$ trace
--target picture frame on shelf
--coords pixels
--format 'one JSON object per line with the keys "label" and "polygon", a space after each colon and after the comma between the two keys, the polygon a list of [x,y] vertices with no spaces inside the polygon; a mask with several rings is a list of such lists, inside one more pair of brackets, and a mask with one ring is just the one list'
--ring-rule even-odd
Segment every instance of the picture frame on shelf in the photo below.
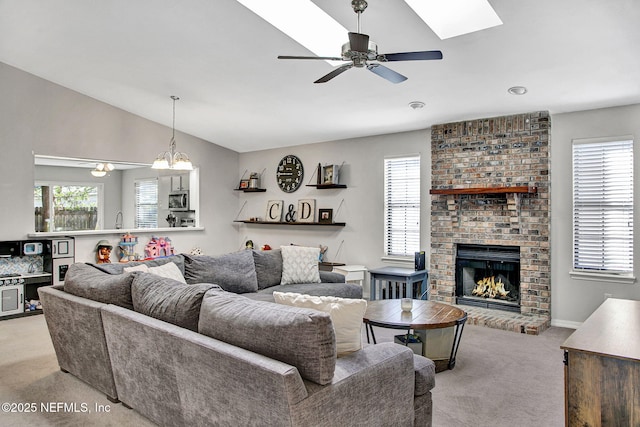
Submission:
{"label": "picture frame on shelf", "polygon": [[333,223],[333,209],[319,209],[319,218],[318,222],[322,224],[328,224]]}
{"label": "picture frame on shelf", "polygon": [[326,165],[322,167],[322,180],[321,185],[339,185],[339,178],[340,166],[338,165],[332,164],[330,165]]}
{"label": "picture frame on shelf", "polygon": [[316,199],[300,199],[298,201],[297,222],[306,223],[311,223],[315,222]]}
{"label": "picture frame on shelf", "polygon": [[238,186],[238,189],[248,189],[249,187],[250,180],[248,179],[241,179]]}
{"label": "picture frame on shelf", "polygon": [[265,216],[265,222],[282,222],[282,216],[284,200],[269,200],[267,204],[267,208]]}

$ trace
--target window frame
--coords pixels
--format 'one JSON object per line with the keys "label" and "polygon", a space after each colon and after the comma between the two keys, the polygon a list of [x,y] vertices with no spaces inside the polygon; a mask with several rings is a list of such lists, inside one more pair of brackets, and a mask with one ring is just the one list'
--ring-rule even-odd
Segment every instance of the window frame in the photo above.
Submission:
{"label": "window frame", "polygon": [[[595,280],[611,282],[631,283],[635,281],[634,273],[635,267],[634,251],[635,241],[634,231],[635,225],[635,188],[633,176],[635,165],[634,155],[635,143],[633,136],[628,135],[614,137],[579,139],[572,140],[571,152],[572,168],[572,176],[571,180],[572,188],[572,208],[571,212],[572,224],[571,261],[572,259],[570,277],[587,280]],[[610,207],[609,212],[616,210],[630,216],[630,233],[626,234],[630,240],[627,245],[629,251],[626,262],[629,267],[618,269],[606,267],[607,261],[605,257],[607,249],[602,249],[604,255],[601,264],[601,268],[589,268],[584,264],[580,268],[578,257],[580,243],[577,234],[579,225],[577,223],[580,219],[577,214],[581,203],[577,198],[578,190],[575,185],[580,178],[576,176],[576,147],[590,145],[597,149],[596,145],[601,145],[600,150],[604,150],[607,143],[616,144],[630,143],[631,163],[625,173],[631,173],[630,189],[626,196],[631,198],[625,202],[616,201],[617,205]],[[603,219],[607,212],[606,199],[598,205]],[[608,231],[603,228],[600,232],[604,243]],[[606,170],[602,170],[601,174],[606,174]],[[598,214],[597,209],[593,209],[594,213]]]}
{"label": "window frame", "polygon": [[[414,262],[414,252],[420,251],[421,239],[421,156],[419,153],[394,156],[385,156],[383,162],[383,218],[384,226],[383,231],[384,235],[383,260]],[[393,239],[393,229],[389,228],[392,220],[390,216],[389,195],[389,176],[388,163],[402,160],[417,163],[417,170],[413,172],[416,176],[408,179],[415,179],[414,191],[412,191],[414,199],[413,214],[417,222],[415,229],[408,231],[415,234],[415,249],[409,247],[412,243],[407,241],[407,229],[400,234],[405,234],[404,239],[404,243],[406,253],[397,253],[392,251],[392,244],[390,240]],[[410,201],[405,201],[405,205],[409,205]],[[407,214],[405,212],[405,223]],[[405,210],[410,207],[405,206]]]}
{"label": "window frame", "polygon": [[[137,229],[144,229],[142,230],[158,228],[160,206],[159,197],[159,179],[156,177],[148,177],[146,178],[138,178],[134,179],[134,228]],[[154,206],[155,206],[155,225],[149,226],[150,227],[142,226],[139,222],[139,206],[138,193],[139,183],[143,182],[155,182],[155,186],[156,198]],[[144,206],[152,206],[152,204],[144,204]]]}
{"label": "window frame", "polygon": [[[36,187],[48,186],[51,187],[57,186],[66,187],[72,186],[79,187],[97,187],[97,219],[95,229],[99,230],[103,229],[104,217],[104,183],[99,183],[87,181],[82,181],[78,182],[72,181],[44,180],[34,181],[34,192]],[[51,206],[53,206],[53,194],[51,191],[50,196],[51,200],[49,201]],[[69,232],[85,231],[86,230],[63,230]],[[54,224],[55,222],[55,216],[54,218]],[[35,227],[35,221],[34,223],[34,229]],[[33,207],[35,208],[35,203]]]}

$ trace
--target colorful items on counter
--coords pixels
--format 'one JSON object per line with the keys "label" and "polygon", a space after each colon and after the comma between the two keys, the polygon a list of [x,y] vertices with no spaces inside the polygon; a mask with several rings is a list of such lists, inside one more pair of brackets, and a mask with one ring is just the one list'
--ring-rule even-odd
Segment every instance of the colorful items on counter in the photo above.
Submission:
{"label": "colorful items on counter", "polygon": [[112,249],[112,245],[108,241],[103,239],[98,242],[95,249],[96,253],[96,259],[98,264],[105,263],[111,263],[110,256]]}
{"label": "colorful items on counter", "polygon": [[157,237],[153,236],[149,242],[145,247],[145,258],[153,258],[169,256],[174,255],[174,248],[171,241],[169,237]]}

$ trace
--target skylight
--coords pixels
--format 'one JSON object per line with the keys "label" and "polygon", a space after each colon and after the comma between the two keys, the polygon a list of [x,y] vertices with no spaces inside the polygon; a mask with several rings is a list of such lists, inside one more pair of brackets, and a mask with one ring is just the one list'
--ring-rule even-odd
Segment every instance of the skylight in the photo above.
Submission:
{"label": "skylight", "polygon": [[487,0],[444,0],[436,1],[414,0],[404,0],[418,15],[438,36],[441,40],[501,25],[502,22]]}
{"label": "skylight", "polygon": [[[309,0],[236,0],[240,3],[318,56],[341,57],[340,47],[348,40],[348,30],[336,21],[319,7]],[[326,61],[334,65],[336,62]]]}

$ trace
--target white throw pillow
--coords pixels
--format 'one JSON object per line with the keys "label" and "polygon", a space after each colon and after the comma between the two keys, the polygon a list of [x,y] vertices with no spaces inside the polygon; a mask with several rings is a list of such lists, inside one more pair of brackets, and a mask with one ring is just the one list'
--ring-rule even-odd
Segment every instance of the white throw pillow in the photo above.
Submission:
{"label": "white throw pillow", "polygon": [[168,263],[158,266],[148,268],[148,272],[162,277],[173,279],[182,283],[186,284],[186,281],[178,266],[173,262],[168,262]]}
{"label": "white throw pillow", "polygon": [[124,267],[123,270],[125,273],[137,271],[148,272],[149,268],[146,264],[141,264],[131,267]]}
{"label": "white throw pillow", "polygon": [[275,291],[273,294],[275,302],[280,304],[298,307],[310,308],[330,314],[336,337],[337,351],[338,356],[342,356],[361,349],[362,347],[362,339],[361,330],[363,323],[363,319],[367,306],[367,301],[363,299],[357,299],[343,298],[328,296],[313,296],[288,292],[284,293]]}
{"label": "white throw pillow", "polygon": [[281,285],[292,284],[321,283],[318,266],[320,249],[319,248],[296,246],[281,246],[282,260],[283,258]]}

